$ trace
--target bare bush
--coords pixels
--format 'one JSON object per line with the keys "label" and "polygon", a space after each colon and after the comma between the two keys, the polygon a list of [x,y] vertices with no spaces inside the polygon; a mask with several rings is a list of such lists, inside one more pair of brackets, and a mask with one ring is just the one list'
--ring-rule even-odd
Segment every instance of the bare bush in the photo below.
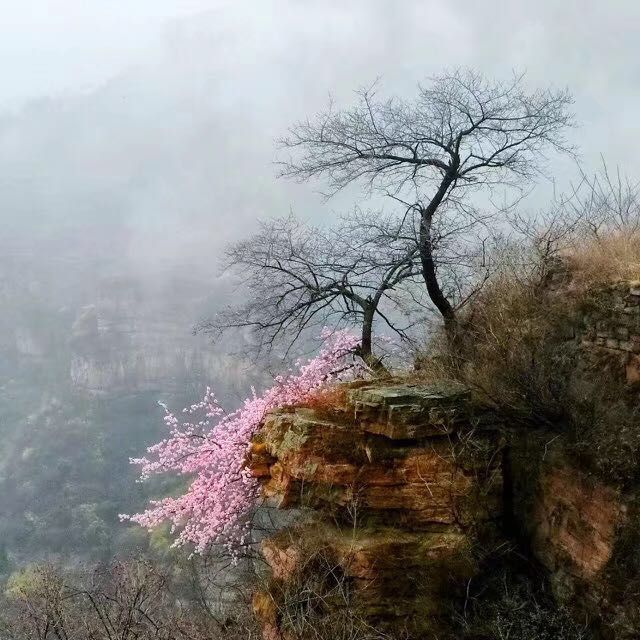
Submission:
{"label": "bare bush", "polygon": [[637,389],[628,383],[620,357],[606,351],[584,352],[579,339],[585,329],[585,317],[610,318],[615,313],[614,300],[609,298],[612,283],[638,279],[640,275],[640,234],[632,228],[614,226],[606,233],[592,234],[586,226],[575,225],[550,251],[542,250],[537,242],[544,234],[532,234],[528,242],[504,243],[495,262],[500,266],[461,318],[462,338],[457,349],[452,351],[446,341],[435,341],[421,363],[423,375],[449,377],[460,380],[471,387],[481,402],[491,404],[509,417],[513,426],[552,428],[564,436],[567,450],[581,466],[623,486],[630,486],[637,481],[640,456],[640,435],[637,424],[640,408],[637,401]]}
{"label": "bare bush", "polygon": [[[461,633],[459,637],[464,639],[505,640],[586,640],[592,637],[585,625],[576,623],[567,609],[556,604],[550,594],[543,589],[544,581],[539,578],[534,579],[525,572],[516,572],[500,567],[484,578],[481,593],[473,595],[466,614],[461,620]],[[519,564],[511,559],[512,564]]]}
{"label": "bare bush", "polygon": [[184,599],[184,594],[179,593],[168,574],[143,559],[129,562],[116,562],[99,567],[85,575],[70,575],[49,565],[31,567],[14,576],[9,582],[2,608],[2,637],[13,640],[169,640],[251,639],[259,637],[246,608],[223,619],[212,614],[207,607],[196,601]]}
{"label": "bare bush", "polygon": [[296,540],[298,560],[294,569],[284,580],[272,579],[267,586],[267,591],[276,608],[275,612],[279,627],[284,637],[290,640],[392,640],[392,636],[375,626],[368,620],[362,605],[358,600],[351,579],[344,574],[343,564],[329,547],[307,535],[304,541]]}

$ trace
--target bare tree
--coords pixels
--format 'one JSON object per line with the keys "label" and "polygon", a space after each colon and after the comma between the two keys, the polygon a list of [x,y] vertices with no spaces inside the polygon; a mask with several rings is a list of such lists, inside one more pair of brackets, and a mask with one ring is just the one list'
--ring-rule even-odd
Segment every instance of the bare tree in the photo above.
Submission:
{"label": "bare tree", "polygon": [[491,201],[495,187],[522,189],[542,170],[546,151],[572,152],[563,133],[573,122],[568,110],[573,100],[566,90],[525,90],[522,75],[516,75],[507,83],[489,81],[474,71],[458,70],[435,78],[429,86],[419,86],[416,98],[412,102],[396,98],[380,100],[373,89],[359,91],[357,105],[349,109],[336,111],[332,107],[310,120],[299,122],[281,142],[282,147],[290,152],[290,158],[282,164],[282,175],[303,181],[320,177],[327,179],[331,195],[354,182],[364,182],[369,191],[378,190],[404,204],[407,212],[419,218],[418,250],[422,274],[429,297],[442,316],[449,334],[453,335],[456,325],[456,305],[443,287],[437,240],[441,228],[458,229],[470,238],[476,225],[486,225],[502,209],[490,206],[481,212],[471,194],[485,189]]}
{"label": "bare tree", "polygon": [[579,180],[565,192],[555,195],[549,206],[535,215],[524,215],[519,211],[510,216],[510,226],[516,233],[515,237],[508,238],[506,243],[512,256],[515,250],[519,255],[519,264],[515,270],[510,270],[513,276],[525,274],[528,282],[537,282],[543,288],[554,276],[562,273],[566,267],[563,257],[590,242],[601,244],[617,237],[633,244],[640,229],[640,183],[632,181],[617,168],[611,169],[603,157],[601,167],[591,175],[579,166]]}
{"label": "bare tree", "polygon": [[637,233],[640,228],[640,183],[631,181],[628,176],[623,175],[617,166],[614,171],[602,157],[600,168],[591,175],[580,169],[580,181],[565,198],[571,216],[577,225],[582,225],[587,232],[597,238],[612,232],[623,232],[629,235]]}
{"label": "bare tree", "polygon": [[229,608],[226,618],[218,618],[212,612],[208,602],[192,598],[177,583],[176,577],[147,559],[139,558],[128,561],[115,561],[107,565],[100,565],[90,572],[83,571],[74,575],[52,565],[32,566],[10,581],[7,592],[0,596],[0,637],[13,640],[216,640],[249,639],[258,637],[254,622],[248,617],[247,602],[238,603],[237,609]]}
{"label": "bare tree", "polygon": [[412,296],[411,286],[420,276],[420,270],[415,231],[410,217],[399,221],[389,217],[357,212],[330,228],[320,228],[300,222],[292,216],[263,223],[257,234],[230,247],[227,251],[226,266],[241,275],[248,294],[246,301],[237,306],[228,308],[201,326],[205,331],[215,333],[232,328],[252,328],[258,336],[260,349],[270,349],[278,341],[285,338],[291,346],[310,328],[329,323],[336,327],[347,324],[358,324],[361,328],[362,341],[359,354],[373,368],[382,369],[381,359],[373,353],[373,330],[375,321],[379,320],[403,340],[408,340],[411,321],[404,312],[420,307],[419,291]]}

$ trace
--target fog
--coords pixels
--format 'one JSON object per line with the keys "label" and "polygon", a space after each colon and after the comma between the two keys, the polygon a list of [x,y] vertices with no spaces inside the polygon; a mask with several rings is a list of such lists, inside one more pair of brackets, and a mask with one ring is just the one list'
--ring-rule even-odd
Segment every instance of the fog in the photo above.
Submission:
{"label": "fog", "polygon": [[[494,3],[490,9],[476,3],[412,2],[139,2],[132,7],[98,2],[30,2],[5,7],[1,51],[3,85],[0,94],[0,207],[5,238],[16,236],[50,257],[59,248],[126,259],[143,266],[160,258],[183,264],[196,261],[213,274],[216,255],[227,240],[247,232],[257,217],[285,214],[291,208],[302,215],[324,217],[353,203],[349,197],[326,203],[316,194],[320,185],[296,185],[276,180],[274,140],[294,121],[325,107],[330,93],[339,105],[349,104],[352,90],[380,79],[381,91],[410,96],[416,83],[447,67],[466,64],[502,78],[512,69],[525,70],[532,85],[568,86],[575,95],[579,129],[575,132],[586,166],[597,162],[600,151],[632,175],[639,171],[632,135],[639,99],[635,91],[640,65],[631,29],[616,34],[622,12],[627,25],[640,20],[640,10],[635,3],[616,3],[617,12],[600,3],[539,3],[534,16],[526,3]],[[569,167],[553,172],[562,179],[570,175]]]}
{"label": "fog", "polygon": [[[530,86],[568,87],[575,96],[576,129],[570,133],[587,171],[599,164],[601,154],[632,177],[640,175],[634,123],[640,110],[639,4],[635,2],[482,2],[358,0],[265,0],[250,2],[203,0],[138,0],[131,2],[92,0],[3,2],[0,47],[0,253],[0,424],[3,440],[0,469],[0,538],[7,541],[10,557],[71,553],[70,549],[118,548],[117,512],[142,505],[131,475],[126,477],[127,458],[158,437],[162,424],[154,402],[168,394],[191,399],[209,381],[222,385],[222,396],[236,398],[260,372],[190,332],[206,311],[227,303],[234,288],[220,275],[219,258],[226,243],[250,234],[258,219],[294,213],[322,221],[363,202],[358,191],[348,191],[328,201],[321,196],[322,184],[297,184],[277,178],[278,151],[274,142],[293,123],[323,109],[331,97],[339,107],[351,104],[354,90],[378,81],[381,94],[411,96],[417,84],[448,68],[467,65],[498,79],[523,70]],[[103,455],[104,476],[68,474],[116,428],[118,436]],[[576,174],[573,162],[553,160],[548,172],[562,190]],[[533,211],[544,206],[553,185],[547,181],[522,204]],[[67,531],[88,532],[91,519],[92,539],[67,540]],[[46,491],[68,485],[57,503]],[[48,451],[53,439],[61,450]]]}

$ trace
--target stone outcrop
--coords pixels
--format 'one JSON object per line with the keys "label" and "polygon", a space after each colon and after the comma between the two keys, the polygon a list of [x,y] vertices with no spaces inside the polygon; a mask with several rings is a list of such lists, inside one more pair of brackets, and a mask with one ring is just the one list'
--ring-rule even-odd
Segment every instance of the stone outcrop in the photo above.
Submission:
{"label": "stone outcrop", "polygon": [[262,480],[264,495],[280,508],[314,507],[312,521],[283,531],[263,543],[263,553],[271,569],[271,588],[255,596],[255,609],[268,639],[287,638],[282,592],[299,578],[310,554],[310,542],[335,564],[335,571],[344,581],[352,603],[365,619],[395,631],[406,631],[413,635],[445,628],[444,615],[475,570],[472,546],[481,538],[494,537],[502,516],[503,495],[500,434],[496,424],[485,416],[471,414],[465,391],[457,386],[423,387],[404,384],[341,386],[331,398],[269,415],[251,449],[249,464],[253,474]]}
{"label": "stone outcrop", "polygon": [[[625,495],[619,489],[583,472],[572,464],[558,460],[541,466],[532,511],[524,524],[528,531],[533,556],[547,569],[551,586],[556,600],[573,611],[576,619],[587,622],[595,637],[616,640],[637,639],[638,609],[635,596],[638,588],[637,562],[634,556],[637,543],[634,521],[630,520],[630,507],[633,502],[633,495]],[[620,546],[630,533],[634,541],[628,544],[630,548],[626,553]]]}
{"label": "stone outcrop", "polygon": [[525,432],[514,430],[508,436],[510,446],[505,476],[505,490],[512,505],[510,533],[530,562],[537,562],[544,571],[545,581],[557,605],[563,605],[579,625],[587,625],[590,635],[584,637],[611,640],[628,640],[637,638],[636,626],[628,628],[628,620],[631,615],[640,617],[636,598],[629,596],[640,589],[639,568],[635,550],[639,548],[640,534],[637,530],[637,496],[634,491],[625,491],[619,486],[580,467],[564,437],[556,432],[542,430]]}
{"label": "stone outcrop", "polygon": [[583,316],[583,327],[578,336],[583,352],[592,357],[599,358],[601,364],[607,359],[615,366],[621,365],[625,373],[627,382],[635,384],[640,382],[640,281],[624,281],[615,283],[604,289],[598,290]]}
{"label": "stone outcrop", "polygon": [[[262,551],[270,572],[268,587],[255,594],[254,610],[262,625],[265,640],[287,640],[292,590],[309,591],[309,580],[329,613],[350,606],[369,624],[402,637],[450,637],[450,612],[464,600],[464,589],[471,579],[482,580],[475,550],[503,542],[510,534],[530,548],[533,557],[546,569],[556,599],[597,631],[595,638],[631,638],[615,620],[630,615],[618,591],[621,587],[612,577],[612,563],[629,520],[629,497],[564,460],[562,439],[548,433],[512,431],[491,414],[478,414],[461,387],[363,383],[343,386],[307,405],[270,413],[250,448],[249,470],[261,480],[263,496],[278,509],[302,510],[302,518],[263,542]],[[332,578],[343,582],[338,586],[317,583],[323,571],[309,558],[322,557]],[[326,594],[342,594],[336,601]]]}
{"label": "stone outcrop", "polygon": [[561,466],[546,470],[540,478],[539,491],[533,522],[532,546],[536,555],[552,573],[587,581],[596,580],[612,557],[617,533],[625,521],[626,508],[618,491],[591,478],[573,467]]}
{"label": "stone outcrop", "polygon": [[[447,616],[466,583],[483,584],[474,550],[501,541],[515,546],[551,598],[547,605],[572,614],[576,623],[594,638],[625,640],[636,639],[640,621],[640,499],[636,475],[624,483],[591,464],[600,451],[577,447],[569,425],[544,424],[512,425],[497,413],[479,414],[464,389],[453,385],[365,384],[345,385],[307,405],[270,414],[251,447],[250,468],[261,481],[264,496],[281,509],[306,509],[313,517],[264,541],[263,552],[271,573],[269,587],[255,595],[255,609],[268,640],[287,640],[287,592],[303,583],[309,557],[320,550],[348,587],[352,604],[373,626],[411,637],[449,637]],[[584,388],[598,391],[600,377],[633,409],[640,376],[640,282],[621,282],[583,292],[560,336],[560,346],[568,345],[577,378],[596,382]],[[620,462],[633,472],[634,453]],[[621,442],[613,453],[635,450]],[[325,599],[333,610],[345,604]],[[567,296],[567,282],[555,294]]]}

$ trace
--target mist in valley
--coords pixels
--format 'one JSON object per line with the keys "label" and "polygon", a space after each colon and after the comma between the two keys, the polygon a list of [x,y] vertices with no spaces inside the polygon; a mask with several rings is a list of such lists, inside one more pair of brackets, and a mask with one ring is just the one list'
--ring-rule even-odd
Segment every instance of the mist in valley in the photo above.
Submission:
{"label": "mist in valley", "polygon": [[[176,490],[177,484],[164,480],[141,485],[129,460],[166,434],[159,400],[177,409],[195,402],[209,385],[230,409],[290,364],[281,351],[256,361],[249,331],[237,331],[219,342],[193,328],[245,294],[236,277],[220,269],[224,247],[256,230],[258,221],[294,213],[319,225],[354,207],[354,192],[347,189],[327,201],[321,183],[301,183],[277,178],[282,155],[275,142],[293,124],[325,108],[331,98],[340,107],[353,102],[353,90],[378,84],[380,94],[413,96],[416,84],[447,68],[470,65],[499,78],[513,69],[526,71],[527,84],[571,88],[579,126],[568,135],[580,144],[580,163],[597,167],[603,149],[611,166],[621,166],[627,175],[640,175],[635,139],[640,65],[631,28],[621,35],[605,3],[514,3],[353,1],[157,2],[115,3],[31,0],[3,8],[0,45],[0,352],[0,574],[5,577],[34,561],[51,560],[70,567],[140,550],[165,549],[171,543],[166,531],[150,537],[142,528],[119,520],[119,514],[139,512],[150,499]],[[555,190],[566,188],[576,175],[575,160],[560,159],[522,205],[528,212],[540,209]],[[640,7],[622,2],[630,23],[640,25]],[[387,199],[375,196],[361,203],[364,208],[389,207]]]}

